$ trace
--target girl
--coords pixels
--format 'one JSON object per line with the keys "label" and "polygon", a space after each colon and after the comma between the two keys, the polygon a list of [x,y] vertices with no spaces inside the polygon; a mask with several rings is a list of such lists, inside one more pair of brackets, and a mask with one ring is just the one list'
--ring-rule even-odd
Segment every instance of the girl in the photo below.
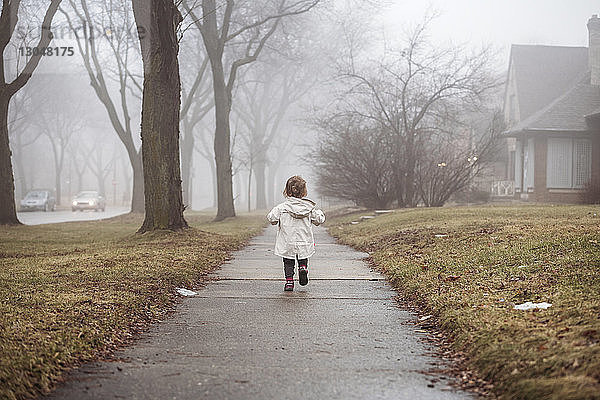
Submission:
{"label": "girl", "polygon": [[266,217],[272,225],[278,225],[278,229],[274,254],[283,258],[284,270],[286,281],[284,291],[293,291],[294,285],[294,271],[296,259],[298,261],[299,279],[300,285],[306,285],[308,281],[308,258],[314,254],[315,246],[311,223],[317,226],[325,222],[325,216],[323,212],[316,208],[316,203],[311,200],[304,198],[307,194],[306,182],[301,176],[294,176],[288,179],[283,193],[287,200],[272,209]]}

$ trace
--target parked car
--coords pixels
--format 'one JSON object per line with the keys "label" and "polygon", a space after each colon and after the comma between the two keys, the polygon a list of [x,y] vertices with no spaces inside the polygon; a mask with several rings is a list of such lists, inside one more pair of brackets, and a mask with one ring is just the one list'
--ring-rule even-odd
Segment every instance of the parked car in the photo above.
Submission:
{"label": "parked car", "polygon": [[53,192],[50,190],[38,189],[29,191],[24,198],[20,201],[20,211],[24,211],[41,210],[46,212],[55,210],[56,202]]}
{"label": "parked car", "polygon": [[86,210],[105,211],[105,198],[96,191],[83,191],[76,195],[72,202],[72,211],[81,211]]}

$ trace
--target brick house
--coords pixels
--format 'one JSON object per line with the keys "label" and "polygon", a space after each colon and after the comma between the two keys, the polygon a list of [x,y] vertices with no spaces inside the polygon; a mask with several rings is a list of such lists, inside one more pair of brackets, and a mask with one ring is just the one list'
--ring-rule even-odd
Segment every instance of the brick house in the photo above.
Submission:
{"label": "brick house", "polygon": [[588,21],[589,47],[574,47],[527,45],[512,45],[504,101],[504,116],[508,128],[506,132],[509,150],[508,180],[514,182],[514,196],[522,200],[542,202],[569,203],[581,202],[581,192],[592,182],[600,182],[600,19],[595,15]]}

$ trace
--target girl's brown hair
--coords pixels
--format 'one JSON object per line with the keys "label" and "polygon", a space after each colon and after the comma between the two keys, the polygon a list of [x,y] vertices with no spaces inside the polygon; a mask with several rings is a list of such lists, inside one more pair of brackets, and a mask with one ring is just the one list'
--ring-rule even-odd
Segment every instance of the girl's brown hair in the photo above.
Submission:
{"label": "girl's brown hair", "polygon": [[302,198],[306,196],[307,194],[306,181],[302,177],[298,176],[291,176],[287,181],[283,195],[287,197],[291,197]]}

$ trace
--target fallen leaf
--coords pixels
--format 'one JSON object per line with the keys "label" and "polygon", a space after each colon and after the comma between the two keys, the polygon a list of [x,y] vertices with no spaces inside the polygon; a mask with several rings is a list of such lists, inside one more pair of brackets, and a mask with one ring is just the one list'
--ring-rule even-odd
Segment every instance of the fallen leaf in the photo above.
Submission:
{"label": "fallen leaf", "polygon": [[448,281],[455,281],[461,278],[461,276],[459,275],[450,275],[446,276],[445,280]]}

